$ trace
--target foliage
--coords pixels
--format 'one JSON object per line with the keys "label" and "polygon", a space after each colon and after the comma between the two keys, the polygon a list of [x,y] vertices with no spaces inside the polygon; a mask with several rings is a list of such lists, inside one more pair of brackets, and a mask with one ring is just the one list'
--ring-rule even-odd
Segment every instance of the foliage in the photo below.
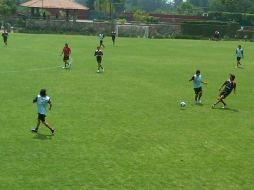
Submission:
{"label": "foliage", "polygon": [[14,0],[0,0],[0,15],[7,16],[12,14],[15,13],[16,9],[17,9],[16,5],[16,1]]}
{"label": "foliage", "polygon": [[203,21],[195,21],[191,22],[184,22],[181,24],[182,32],[185,36],[186,35],[209,37],[213,36],[214,32],[216,30],[220,32],[221,36],[226,36],[229,38],[234,38],[237,30],[241,27],[240,26],[238,23],[234,22],[229,22]]}
{"label": "foliage", "polygon": [[208,17],[211,20],[215,20],[228,21],[232,21],[239,22],[241,26],[249,25],[253,25],[254,18],[254,14],[242,13],[238,13],[222,12],[209,12]]}
{"label": "foliage", "polygon": [[134,21],[138,22],[149,23],[158,23],[159,21],[156,17],[150,16],[149,15],[149,14],[142,11],[136,11],[133,15],[133,17]]}

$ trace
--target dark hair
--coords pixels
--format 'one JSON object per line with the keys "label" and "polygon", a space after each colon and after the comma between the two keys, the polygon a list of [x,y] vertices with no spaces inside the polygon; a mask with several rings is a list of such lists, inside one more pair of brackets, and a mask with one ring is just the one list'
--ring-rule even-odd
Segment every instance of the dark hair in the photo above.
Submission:
{"label": "dark hair", "polygon": [[40,92],[40,96],[45,97],[46,95],[46,89],[41,89]]}
{"label": "dark hair", "polygon": [[235,79],[235,75],[231,74],[230,75],[230,79],[233,80]]}
{"label": "dark hair", "polygon": [[196,74],[200,74],[200,70],[198,70],[197,69]]}

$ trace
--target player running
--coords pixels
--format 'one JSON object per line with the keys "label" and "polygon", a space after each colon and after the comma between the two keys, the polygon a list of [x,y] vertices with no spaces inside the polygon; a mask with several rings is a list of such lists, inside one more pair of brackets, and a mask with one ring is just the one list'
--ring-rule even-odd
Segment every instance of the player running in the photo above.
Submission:
{"label": "player running", "polygon": [[115,45],[116,32],[113,30],[111,33],[111,34],[113,45]]}
{"label": "player running", "polygon": [[98,66],[97,73],[101,72],[100,71],[101,68],[104,73],[104,69],[102,65],[102,59],[103,53],[101,49],[100,50],[100,46],[98,46],[94,54],[94,56],[96,56]]}
{"label": "player running", "polygon": [[240,61],[243,57],[244,58],[242,46],[241,48],[241,45],[238,45],[237,49],[236,47],[236,53],[235,51],[237,62],[236,68],[239,68],[240,64],[241,65]]}
{"label": "player running", "polygon": [[197,69],[196,74],[193,75],[189,81],[193,81],[193,86],[195,94],[195,100],[196,104],[201,104],[202,90],[202,83],[205,84],[207,84],[207,82],[203,82],[201,79],[201,77],[200,70],[198,70]]}
{"label": "player running", "polygon": [[71,49],[66,42],[65,45],[62,51],[61,56],[64,55],[63,59],[64,63],[64,67],[62,68],[67,68],[67,65],[69,68],[70,64],[69,61],[70,57],[69,59],[71,53]]}
{"label": "player running", "polygon": [[[215,104],[212,105],[212,109],[213,108],[220,102],[223,103],[223,107],[221,108],[226,108],[226,102],[225,104],[224,100],[232,91],[233,89],[235,94],[236,88],[236,82],[234,81],[235,79],[235,75],[231,74],[230,73],[230,78],[222,84],[221,88],[218,90],[221,91],[219,95],[218,100]],[[222,87],[223,89],[221,92]]]}
{"label": "player running", "polygon": [[5,45],[6,46],[7,46],[8,34],[7,30],[4,30],[3,34],[2,32],[3,41]]}
{"label": "player running", "polygon": [[46,113],[48,104],[50,105],[49,109],[50,111],[52,107],[52,103],[51,100],[49,96],[47,96],[46,91],[45,89],[41,89],[41,90],[38,96],[32,102],[37,104],[37,114],[38,112],[37,124],[36,128],[32,129],[32,132],[37,132],[39,128],[41,121],[49,130],[50,128],[51,133],[54,134],[54,129],[50,127],[48,123],[47,123],[45,119],[46,117]]}

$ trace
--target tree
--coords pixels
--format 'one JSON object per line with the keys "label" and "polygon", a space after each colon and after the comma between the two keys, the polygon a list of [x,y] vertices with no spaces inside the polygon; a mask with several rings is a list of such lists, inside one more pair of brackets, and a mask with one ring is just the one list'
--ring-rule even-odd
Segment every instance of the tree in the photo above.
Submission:
{"label": "tree", "polygon": [[16,1],[14,0],[0,0],[0,15],[7,16],[15,13],[17,8],[16,5]]}

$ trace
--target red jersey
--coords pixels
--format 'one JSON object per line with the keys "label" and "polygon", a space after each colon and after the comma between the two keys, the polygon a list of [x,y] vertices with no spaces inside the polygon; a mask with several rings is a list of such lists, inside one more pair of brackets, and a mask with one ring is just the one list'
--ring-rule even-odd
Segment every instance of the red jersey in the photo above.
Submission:
{"label": "red jersey", "polygon": [[71,52],[71,49],[70,48],[65,46],[63,49],[63,52],[64,56],[69,56]]}

